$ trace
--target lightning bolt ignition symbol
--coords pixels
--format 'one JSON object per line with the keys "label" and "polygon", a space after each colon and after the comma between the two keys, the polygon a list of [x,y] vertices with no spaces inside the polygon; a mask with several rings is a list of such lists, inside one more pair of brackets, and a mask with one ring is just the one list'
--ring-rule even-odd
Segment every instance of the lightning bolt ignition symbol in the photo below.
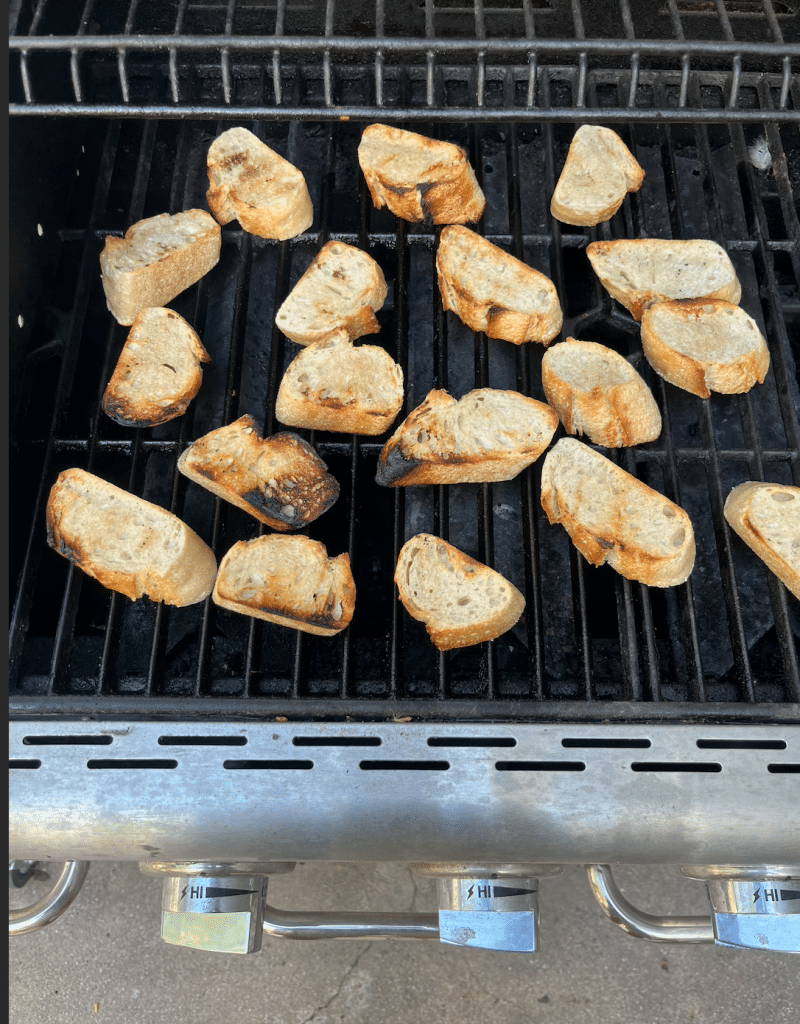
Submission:
{"label": "lightning bolt ignition symbol", "polygon": [[468,891],[467,896],[468,899],[472,898],[473,893],[474,889],[474,885],[473,883]]}
{"label": "lightning bolt ignition symbol", "polygon": [[188,883],[183,889],[180,896],[180,900],[182,900],[185,898],[186,892],[189,886],[188,887]]}
{"label": "lightning bolt ignition symbol", "polygon": [[753,896],[753,902],[757,901],[759,899],[760,893],[760,889],[757,888]]}

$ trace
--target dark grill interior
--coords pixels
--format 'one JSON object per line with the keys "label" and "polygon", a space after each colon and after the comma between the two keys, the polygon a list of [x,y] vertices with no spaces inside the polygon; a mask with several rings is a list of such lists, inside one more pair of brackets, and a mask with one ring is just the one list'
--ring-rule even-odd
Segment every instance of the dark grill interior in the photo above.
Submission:
{"label": "dark grill interior", "polygon": [[[464,146],[488,199],[478,231],[554,280],[565,313],[564,335],[604,342],[629,357],[654,391],[665,425],[657,442],[609,453],[619,464],[687,509],[695,527],[698,559],[688,584],[666,590],[650,589],[584,563],[561,527],[549,526],[539,503],[540,462],[510,483],[388,490],[373,483],[381,439],[304,432],[341,484],[341,499],[306,531],[335,554],[348,550],[358,591],[353,625],[336,639],[308,636],[206,605],[177,609],[113,595],[50,550],[45,543],[44,503],[59,471],[79,465],[176,513],[212,545],[218,560],[236,541],[258,535],[259,523],[178,475],[176,459],[189,441],[248,412],[268,434],[282,428],[273,415],[277,383],[298,348],[273,327],[275,310],[321,246],[332,237],[364,248],[379,262],[390,288],[378,335],[365,341],[383,345],[405,370],[405,416],[434,386],[458,396],[475,387],[514,388],[541,400],[541,345],[514,346],[474,334],[441,308],[434,268],[437,233],[373,209],[355,157],[363,122],[313,118],[315,80],[296,65],[287,82],[306,119],[88,119],[54,122],[54,136],[69,124],[52,218],[42,226],[53,270],[13,365],[11,556],[12,605],[11,704],[40,711],[55,706],[152,710],[181,697],[184,711],[219,708],[212,698],[249,698],[248,707],[267,709],[298,699],[307,713],[348,713],[410,701],[441,714],[485,713],[511,700],[523,712],[535,703],[633,701],[692,709],[709,702],[799,702],[797,603],[725,525],[721,508],[731,487],[748,478],[800,484],[796,362],[800,357],[800,226],[795,196],[800,194],[800,138],[795,124],[773,122],[774,110],[796,94],[776,78],[741,72],[739,103],[767,126],[748,123],[739,110],[723,110],[718,123],[653,124],[652,106],[670,106],[664,76],[651,76],[649,118],[614,125],[647,173],[643,186],[610,222],[595,229],[568,228],[549,217],[549,200],[575,128],[583,120],[497,120],[474,106],[475,66],[437,67],[437,115],[405,126]],[[121,428],[101,412],[100,399],[127,333],[106,310],[97,261],[105,236],[153,214],[205,206],[205,154],[214,136],[240,122],[305,172],[316,220],[304,236],[279,244],[224,227],[221,262],[205,279],[169,304],[194,325],[212,358],[199,395],[182,418],[146,431]],[[602,291],[584,255],[588,241],[616,237],[711,238],[728,249],[742,284],[742,306],[762,326],[772,361],[766,382],[745,395],[697,399],[657,378],[642,356],[637,323]],[[391,574],[403,541],[419,531],[435,532],[506,575],[526,595],[526,611],[517,628],[492,643],[440,655],[397,601]],[[585,99],[589,111],[628,107],[632,72],[616,68],[588,76]],[[537,103],[546,108],[576,106],[575,83],[538,70]],[[397,108],[425,110],[424,68],[396,68]],[[374,103],[375,68],[335,79],[340,90],[349,80],[359,103]],[[701,73],[692,71],[686,86],[690,107],[710,106]],[[772,168],[754,168],[747,147],[766,136]],[[185,74],[188,102],[206,102],[197,64]],[[499,109],[515,107],[517,82],[512,74],[499,81]],[[684,23],[695,27],[708,13],[696,3]],[[455,109],[470,112],[470,122],[441,123]],[[790,35],[798,20],[772,4]],[[153,96],[169,84],[159,71],[150,78]],[[404,121],[373,106],[370,120]],[[12,331],[20,331],[12,292]]]}

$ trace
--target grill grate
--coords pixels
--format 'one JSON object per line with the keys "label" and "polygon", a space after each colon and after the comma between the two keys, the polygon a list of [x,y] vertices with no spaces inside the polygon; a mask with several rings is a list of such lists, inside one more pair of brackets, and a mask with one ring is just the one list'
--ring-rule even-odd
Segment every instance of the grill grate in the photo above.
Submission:
{"label": "grill grate", "polygon": [[[342,486],[340,501],[307,531],[335,553],[349,551],[358,590],[355,622],[338,638],[315,638],[204,605],[178,610],[110,594],[44,545],[44,503],[59,470],[80,465],[176,513],[211,544],[219,558],[237,541],[259,533],[251,518],[186,481],[174,467],[189,441],[247,412],[271,434],[277,383],[296,350],[274,326],[274,312],[319,248],[332,237],[362,247],[382,265],[390,290],[377,339],[404,368],[407,414],[436,385],[458,395],[477,386],[511,387],[541,399],[541,346],[512,346],[474,334],[441,308],[434,272],[438,233],[373,210],[355,156],[361,125],[317,118],[284,122],[255,118],[244,123],[305,172],[315,206],[312,230],[288,243],[267,242],[227,226],[218,268],[172,303],[196,328],[212,357],[200,394],[184,417],[152,430],[126,431],[101,414],[99,401],[126,334],[106,311],[97,265],[103,238],[148,215],[205,205],[205,152],[225,122],[160,119],[75,121],[76,161],[56,223],[45,228],[58,238],[58,260],[49,297],[36,314],[12,431],[12,467],[20,496],[12,508],[12,579],[18,581],[10,634],[12,706],[21,709],[273,712],[303,706],[302,714],[432,713],[462,717],[607,712],[610,701],[629,702],[625,715],[785,713],[774,704],[800,701],[797,604],[725,526],[721,505],[732,486],[746,478],[800,483],[797,381],[800,262],[800,229],[793,191],[800,177],[800,146],[795,128],[776,119],[781,91],[763,74],[752,79],[754,128],[738,112],[724,124],[646,124],[632,117],[618,129],[648,174],[641,192],[628,198],[612,221],[595,229],[564,228],[549,216],[548,202],[573,132],[559,104],[575,102],[574,88],[538,66],[536,100],[541,123],[497,121],[480,113],[444,129],[416,91],[415,68],[399,73],[398,111],[413,105],[424,133],[457,141],[467,150],[488,200],[478,231],[554,279],[565,313],[564,334],[602,341],[629,356],[653,389],[665,423],[661,439],[611,457],[687,509],[695,525],[699,556],[689,583],[662,592],[586,565],[560,527],[550,527],[539,503],[540,464],[506,484],[384,490],[373,482],[380,441],[306,432]],[[762,326],[773,358],[766,382],[747,395],[699,400],[659,380],[642,359],[637,326],[600,288],[585,258],[585,245],[597,237],[711,237],[729,250],[743,287],[742,305]],[[480,647],[439,654],[397,601],[391,575],[402,543],[421,529],[436,532],[507,575],[526,595],[526,615],[513,632]],[[620,108],[632,115],[630,73],[585,71],[585,111]],[[442,102],[469,101],[475,68],[464,67],[450,79],[439,64]],[[751,166],[747,148],[764,132],[773,161],[768,172]],[[687,76],[684,110],[697,112],[704,102],[702,73]],[[292,105],[308,99],[310,85],[299,72],[291,79]],[[652,76],[655,107],[668,106],[668,78]],[[510,74],[501,80],[506,111],[513,106],[517,82]]]}

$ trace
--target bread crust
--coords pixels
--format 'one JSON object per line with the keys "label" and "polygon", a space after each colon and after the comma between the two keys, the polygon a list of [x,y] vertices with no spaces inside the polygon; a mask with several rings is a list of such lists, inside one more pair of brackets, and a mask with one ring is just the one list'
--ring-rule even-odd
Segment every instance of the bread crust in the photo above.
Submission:
{"label": "bread crust", "polygon": [[76,467],[62,472],[50,492],[46,509],[47,541],[50,546],[104,586],[134,600],[146,595],[153,600],[181,607],[203,601],[211,592],[216,575],[216,561],[212,551],[199,536],[173,514]]}
{"label": "bread crust", "polygon": [[[488,337],[504,340],[519,345],[533,340],[547,346],[562,328],[562,313],[555,287],[547,277],[518,260],[473,231],[458,225],[442,229],[436,260],[439,288],[444,309],[451,310],[472,330],[485,332]],[[496,278],[491,281],[491,270],[487,273],[487,266],[495,270]],[[511,289],[506,283],[512,277],[515,285]]]}
{"label": "bread crust", "polygon": [[123,239],[108,235],[100,256],[102,282],[109,310],[119,323],[130,326],[141,311],[151,307],[162,307],[209,272],[218,263],[221,249],[221,228],[205,210],[193,209],[175,215],[163,214],[141,220],[127,229]]}
{"label": "bread crust", "polygon": [[[376,483],[385,486],[398,486],[484,482],[510,480],[534,462],[549,444],[558,425],[558,416],[552,408],[516,392],[477,388],[457,401],[444,390],[434,389],[416,409],[412,411],[383,447],[378,460]],[[464,418],[475,422],[475,437],[469,436],[470,425],[463,423]],[[492,431],[496,442],[492,448]]]}
{"label": "bread crust", "polygon": [[411,222],[429,221],[434,224],[456,224],[473,223],[480,219],[485,206],[485,198],[464,152],[459,146],[382,124],[372,124],[364,130],[358,149],[358,159],[375,207],[379,209],[384,206],[397,216]]}
{"label": "bread crust", "polygon": [[726,521],[734,531],[781,581],[796,598],[800,600],[800,487],[753,481],[747,481],[733,488],[726,500],[723,511]]}
{"label": "bread crust", "polygon": [[[542,359],[542,385],[548,402],[556,409],[564,429],[570,434],[587,435],[593,443],[609,447],[631,446],[655,440],[661,433],[661,416],[653,395],[643,379],[622,355],[600,344],[568,338],[565,342],[549,348]],[[618,383],[609,383],[615,376]]]}
{"label": "bread crust", "polygon": [[350,625],[354,613],[356,592],[347,552],[330,559],[323,544],[304,536],[267,535],[248,541],[237,542],[222,559],[212,595],[214,603],[229,610],[319,636],[333,636]]}
{"label": "bread crust", "polygon": [[599,126],[584,125],[579,127],[572,139],[566,160],[552,197],[550,207],[552,216],[564,223],[579,226],[593,226],[609,219],[618,211],[627,193],[639,191],[646,174],[618,135],[610,129]]}
{"label": "bread crust", "polygon": [[[210,362],[210,358],[196,333],[186,321],[172,310],[156,307],[141,311],[134,321],[102,400],[103,409],[110,418],[124,426],[143,428],[155,426],[169,421],[183,414],[197,394],[203,379],[201,364]],[[179,370],[174,364],[186,364]]]}
{"label": "bread crust", "polygon": [[339,496],[339,485],[311,445],[294,433],[282,432],[267,438],[262,437],[252,417],[245,415],[228,425],[201,437],[182,453],[178,461],[178,470],[196,483],[251,515],[259,521],[281,532],[303,528],[330,508]]}
{"label": "bread crust", "polygon": [[705,239],[686,240],[626,239],[606,242],[591,242],[586,249],[587,257],[605,289],[626,308],[636,320],[641,320],[645,310],[655,303],[672,300],[719,299],[737,304],[741,296],[741,287],[730,259],[722,247]]}
{"label": "bread crust", "polygon": [[694,566],[695,544],[692,524],[684,510],[583,443],[571,438],[562,438],[546,456],[542,468],[541,503],[550,523],[559,523],[564,526],[576,547],[592,565],[599,566],[606,562],[624,577],[652,586],[667,587],[686,582]]}
{"label": "bread crust", "polygon": [[[642,318],[641,338],[645,356],[657,373],[670,383],[702,398],[708,398],[712,392],[734,394],[747,392],[757,383],[764,383],[770,360],[767,345],[754,320],[739,307],[729,302],[708,300],[661,302],[646,310]],[[716,353],[726,358],[710,358],[709,342],[729,338],[734,327],[752,333],[752,348],[738,352],[729,339],[721,352],[721,345],[715,345]],[[692,354],[680,351],[670,341],[670,329],[693,335]]]}
{"label": "bread crust", "polygon": [[208,188],[207,201],[213,215],[223,226],[236,218],[243,230],[263,238],[283,240],[295,237],[310,227],[313,221],[313,207],[304,176],[300,171],[245,128],[235,127],[224,132],[211,143],[207,157]]}
{"label": "bread crust", "polygon": [[[430,534],[418,534],[405,543],[399,555],[394,577],[401,602],[412,617],[424,623],[431,640],[440,651],[469,646],[496,638],[511,629],[520,618],[525,607],[524,597],[512,584],[496,571],[472,558],[452,545]],[[460,617],[469,621],[455,622],[444,595],[448,595],[450,604],[469,607],[470,611]],[[492,611],[489,602],[502,596],[502,603]],[[437,578],[421,595],[431,574]],[[424,560],[424,565],[417,573],[415,559]],[[445,621],[449,613],[452,621]]]}

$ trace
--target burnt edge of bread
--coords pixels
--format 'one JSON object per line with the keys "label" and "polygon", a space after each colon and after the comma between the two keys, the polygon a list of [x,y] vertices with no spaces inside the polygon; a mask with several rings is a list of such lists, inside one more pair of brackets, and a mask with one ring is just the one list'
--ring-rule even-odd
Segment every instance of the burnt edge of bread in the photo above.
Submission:
{"label": "burnt edge of bread", "polygon": [[102,405],[104,412],[113,420],[121,426],[141,429],[161,425],[184,414],[192,400],[196,397],[196,392],[188,397],[183,397],[178,401],[162,409],[158,416],[143,418],[134,418],[124,413],[130,404],[125,400],[113,398],[103,398]]}

